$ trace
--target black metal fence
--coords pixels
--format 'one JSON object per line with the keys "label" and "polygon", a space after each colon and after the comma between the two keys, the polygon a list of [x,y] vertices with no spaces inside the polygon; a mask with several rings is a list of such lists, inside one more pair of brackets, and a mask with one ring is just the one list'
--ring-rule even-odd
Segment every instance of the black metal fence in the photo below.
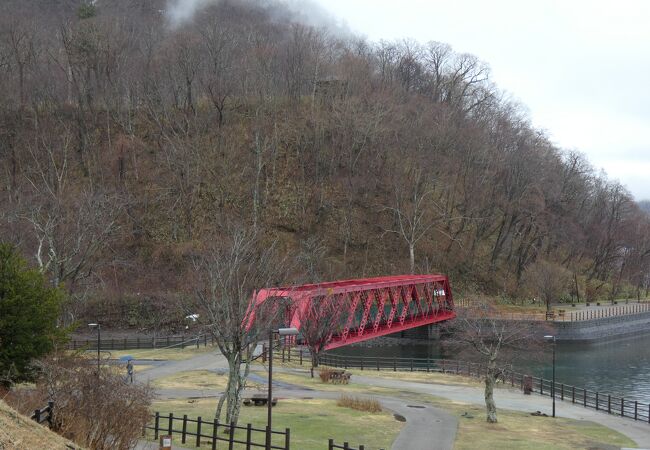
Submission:
{"label": "black metal fence", "polygon": [[[320,364],[347,369],[372,370],[379,371],[383,370],[421,372],[434,372],[472,377],[481,377],[485,372],[485,366],[477,363],[463,361],[426,358],[417,358],[342,356],[325,354],[320,357]],[[570,402],[610,414],[639,421],[643,421],[650,424],[650,404],[611,395],[561,383],[556,382],[555,389],[555,400]],[[532,388],[532,392],[552,397],[552,380],[527,375],[510,370],[504,370],[498,381],[523,390],[526,385]],[[296,356],[297,351],[293,349],[294,361],[306,359],[300,350],[299,360]],[[290,360],[285,354],[284,361]]]}
{"label": "black metal fence", "polygon": [[[337,449],[346,450],[365,450],[365,449],[364,445],[359,445],[359,447],[351,447],[348,442],[344,442],[343,445],[337,445],[334,441],[333,439],[329,439],[328,446],[328,450],[333,450]],[[383,450],[385,449],[381,449],[379,450]]]}
{"label": "black metal fence", "polygon": [[[200,416],[196,419],[189,419],[186,414],[178,418],[172,413],[164,416],[157,412],[152,417],[154,421],[152,425],[147,425],[143,431],[144,436],[147,430],[153,431],[153,439],[158,440],[160,435],[176,436],[180,438],[180,444],[190,445],[197,447],[208,445],[212,450],[226,448],[220,444],[217,448],[219,442],[227,443],[229,450],[245,448],[247,450],[254,448],[266,448],[266,429],[255,428],[250,424],[243,426],[237,426],[233,424],[223,424],[216,420],[203,420]],[[290,450],[290,429],[286,428],[283,432],[272,430],[271,448],[277,450]]]}
{"label": "black metal fence", "polygon": [[[178,348],[207,346],[214,344],[213,336],[201,335],[192,337],[184,336],[174,336],[160,337],[142,338],[102,339],[100,341],[100,350],[124,350],[147,349]],[[98,339],[73,339],[68,344],[68,348],[74,350],[80,349],[97,350]]]}

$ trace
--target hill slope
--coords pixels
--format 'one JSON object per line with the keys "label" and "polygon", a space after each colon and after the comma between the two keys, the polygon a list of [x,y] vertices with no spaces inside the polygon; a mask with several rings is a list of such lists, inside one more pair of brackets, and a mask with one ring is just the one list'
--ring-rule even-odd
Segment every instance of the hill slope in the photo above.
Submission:
{"label": "hill slope", "polygon": [[45,427],[38,425],[27,417],[20,414],[11,408],[0,399],[0,450],[7,450],[46,449],[59,450],[65,450],[73,448],[81,448],[74,445],[69,441],[54,433]]}

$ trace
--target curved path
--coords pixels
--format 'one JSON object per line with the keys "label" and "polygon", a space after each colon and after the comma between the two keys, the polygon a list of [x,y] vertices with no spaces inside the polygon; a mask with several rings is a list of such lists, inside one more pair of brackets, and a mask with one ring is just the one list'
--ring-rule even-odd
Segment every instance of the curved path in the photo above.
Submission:
{"label": "curved path", "polygon": [[[387,396],[374,396],[357,395],[361,397],[374,398],[380,402],[383,408],[403,417],[406,421],[400,433],[391,446],[395,449],[424,450],[453,450],[458,422],[456,417],[440,409],[424,404]],[[137,374],[138,381],[146,382],[172,375],[179,372],[194,370],[227,370],[227,361],[223,356],[213,353],[197,355],[191,359],[159,363],[154,367]],[[303,398],[338,399],[345,391],[321,391],[281,382],[273,382],[274,392],[277,396],[284,398]],[[157,389],[157,393],[160,398],[197,398],[216,397],[222,393],[217,390],[173,389]],[[276,371],[289,371],[280,366]],[[136,363],[149,364],[145,361],[136,361]],[[261,377],[257,382],[266,383]],[[307,373],[302,369],[300,373]]]}
{"label": "curved path", "polygon": [[[393,445],[393,449],[432,450],[453,449],[457,426],[457,418],[442,410],[425,404],[411,402],[398,397],[372,396],[380,401],[385,408],[405,417],[406,423]],[[399,390],[445,398],[450,400],[480,405],[484,405],[484,396],[483,389],[479,387],[413,382],[355,374],[355,380],[361,384]],[[650,425],[614,416],[588,409],[559,400],[556,404],[557,416],[595,422],[620,432],[636,442],[641,448],[650,448]],[[223,356],[213,353],[199,355],[187,360],[165,362],[138,374],[139,381],[150,381],[184,371],[195,370],[222,370],[227,368],[227,362]],[[551,403],[549,398],[534,395],[525,397],[520,391],[501,388],[495,390],[496,407],[525,412],[543,411],[549,413]],[[274,390],[280,396],[287,398],[313,397],[322,398],[338,398],[344,392],[311,390],[303,387],[274,382]],[[176,390],[157,390],[158,394],[164,398],[209,397],[218,395],[222,392],[215,390]],[[277,371],[305,373],[304,369],[289,369],[278,367]]]}

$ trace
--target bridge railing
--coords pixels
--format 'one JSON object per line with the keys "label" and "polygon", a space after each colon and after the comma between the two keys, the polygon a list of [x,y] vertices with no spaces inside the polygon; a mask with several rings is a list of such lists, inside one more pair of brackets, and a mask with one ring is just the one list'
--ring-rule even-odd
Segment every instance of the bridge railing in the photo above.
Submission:
{"label": "bridge railing", "polygon": [[[320,357],[320,364],[339,368],[375,371],[387,371],[434,372],[480,378],[485,374],[485,365],[465,361],[430,358],[373,357],[351,356],[343,356],[327,354]],[[606,413],[650,424],[650,403],[642,402],[635,399],[626,398],[558,382],[556,379],[555,388],[555,399],[567,402]],[[504,370],[496,382],[515,387],[523,391],[551,397],[553,388],[551,380],[521,373],[511,370]],[[303,359],[310,365],[310,360],[303,355]],[[289,359],[285,355],[285,361]]]}

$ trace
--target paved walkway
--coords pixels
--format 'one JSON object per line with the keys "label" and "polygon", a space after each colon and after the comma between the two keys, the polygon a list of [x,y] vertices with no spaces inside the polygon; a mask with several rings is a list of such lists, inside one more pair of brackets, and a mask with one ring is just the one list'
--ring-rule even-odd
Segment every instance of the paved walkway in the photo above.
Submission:
{"label": "paved walkway", "polygon": [[[360,397],[375,398],[380,402],[383,408],[405,418],[406,422],[400,433],[391,446],[395,449],[424,450],[453,450],[458,424],[456,417],[440,409],[429,405],[388,396],[369,396],[359,395]],[[223,356],[213,353],[197,355],[191,359],[176,361],[170,361],[139,373],[138,380],[145,382],[150,381],[184,371],[195,370],[227,370],[227,361]],[[274,392],[280,398],[307,398],[338,399],[344,391],[320,391],[282,382],[273,382]],[[158,398],[201,398],[218,397],[222,392],[218,390],[176,389],[157,389]],[[146,447],[152,443],[142,441],[137,448],[143,450],[156,447]],[[266,383],[266,379],[259,377],[255,382]],[[290,371],[279,366],[276,371]],[[303,369],[299,372],[307,373]],[[258,377],[254,373],[251,377]]]}
{"label": "paved walkway", "polygon": [[[372,396],[379,400],[383,407],[406,418],[406,424],[393,445],[393,449],[426,450],[439,450],[453,449],[457,427],[457,418],[444,411],[426,404],[409,401],[398,397]],[[484,405],[484,393],[481,387],[424,383],[414,382],[363,375],[355,375],[355,381],[362,384],[445,398],[450,400],[473,404]],[[650,448],[650,425],[606,414],[561,401],[556,401],[556,416],[595,422],[620,432],[636,442],[639,447]],[[210,353],[179,361],[170,361],[140,373],[138,378],[143,381],[150,381],[184,371],[193,370],[223,370],[227,368],[226,359],[215,353]],[[527,412],[541,411],[550,414],[551,402],[549,398],[535,395],[525,396],[518,390],[500,388],[495,391],[495,399],[498,408]],[[343,392],[313,390],[298,386],[274,382],[274,390],[280,398],[298,398],[305,397],[338,399]],[[215,390],[196,390],[166,389],[157,391],[161,398],[216,397],[222,392]],[[305,369],[288,369],[279,367],[273,370],[291,372],[306,373]],[[266,381],[261,378],[258,382]]]}
{"label": "paved walkway", "polygon": [[[484,393],[483,388],[453,385],[428,384],[367,376],[355,376],[355,380],[362,384],[383,387],[436,396],[456,401],[480,405],[484,405]],[[556,400],[556,416],[591,421],[603,425],[620,432],[636,442],[641,447],[650,449],[650,424],[637,422],[589,409],[569,403]],[[527,412],[541,411],[551,414],[551,398],[534,395],[526,396],[520,391],[500,388],[495,390],[494,396],[498,408]]]}
{"label": "paved walkway", "polygon": [[[457,418],[442,410],[423,403],[385,396],[354,394],[358,397],[378,400],[384,409],[403,417],[406,421],[400,433],[391,446],[395,449],[424,450],[453,450],[458,424]],[[311,398],[337,400],[341,397],[342,392],[305,389],[299,386],[294,386],[290,388],[276,388],[274,382],[274,395],[280,398],[305,399]],[[168,389],[157,390],[159,398],[173,399],[182,398],[206,398],[219,396],[221,392],[216,390]]]}

